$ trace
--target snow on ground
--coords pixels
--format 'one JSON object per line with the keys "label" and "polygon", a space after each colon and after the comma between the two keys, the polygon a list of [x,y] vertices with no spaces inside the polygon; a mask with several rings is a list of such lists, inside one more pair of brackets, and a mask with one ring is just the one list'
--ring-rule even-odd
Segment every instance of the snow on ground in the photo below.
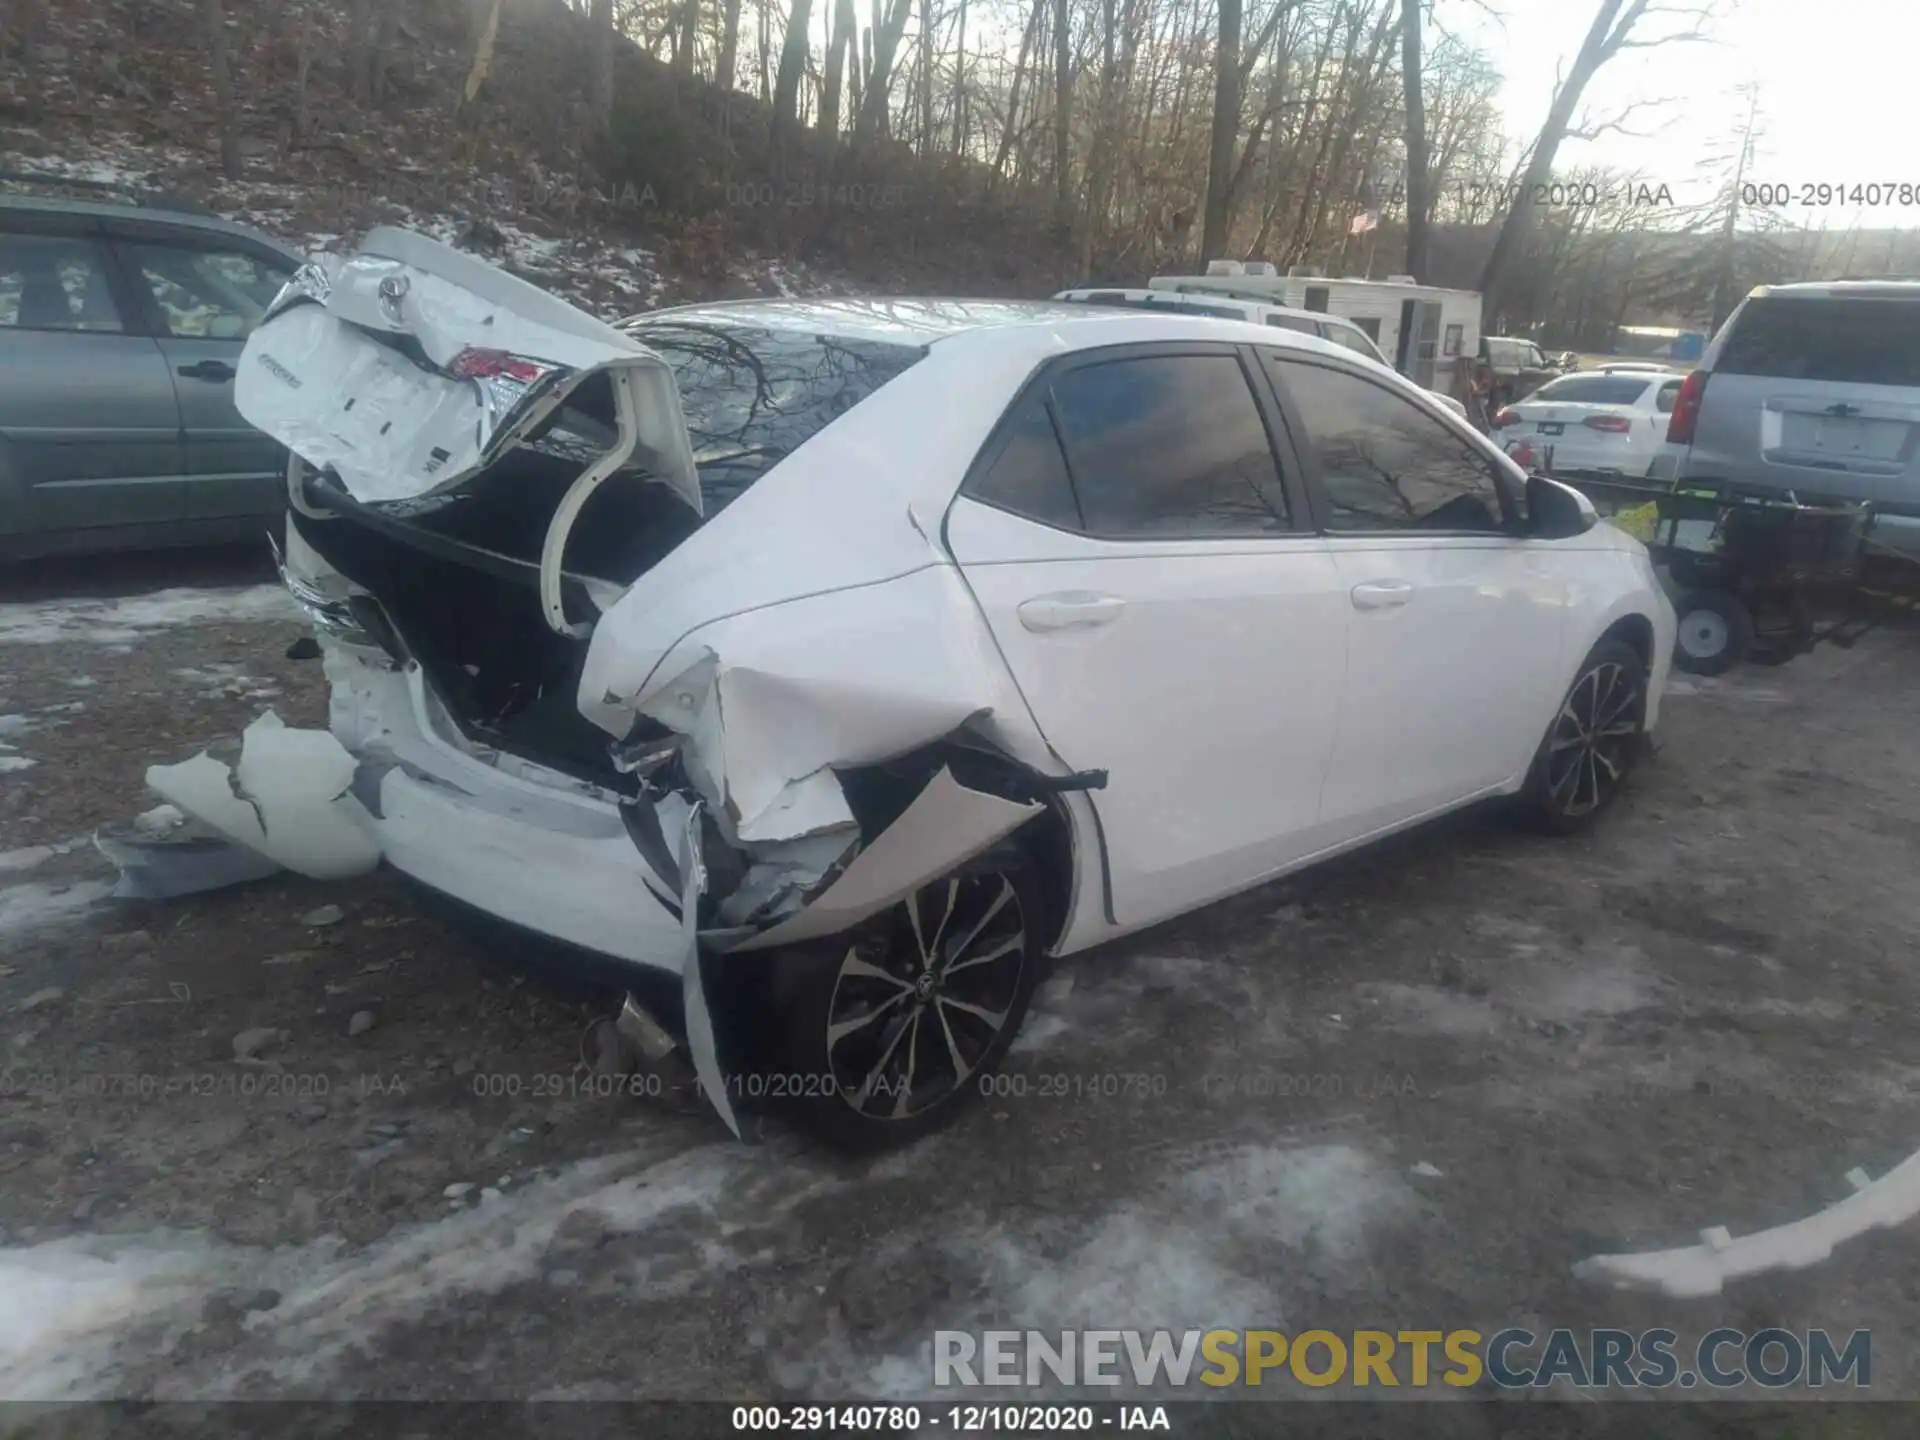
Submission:
{"label": "snow on ground", "polygon": [[0,644],[52,644],[78,642],[110,646],[131,646],[151,632],[191,625],[299,620],[301,613],[290,595],[278,583],[231,589],[169,589],[145,595],[111,599],[88,598],[0,604]]}
{"label": "snow on ground", "polygon": [[107,897],[113,888],[111,883],[102,881],[82,881],[68,884],[24,883],[0,890],[0,942],[12,941],[45,929],[73,921]]}

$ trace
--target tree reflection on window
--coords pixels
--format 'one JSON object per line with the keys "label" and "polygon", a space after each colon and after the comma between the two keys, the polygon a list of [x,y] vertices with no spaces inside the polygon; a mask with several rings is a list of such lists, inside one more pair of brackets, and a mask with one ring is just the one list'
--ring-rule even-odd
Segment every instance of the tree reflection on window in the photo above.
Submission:
{"label": "tree reflection on window", "polygon": [[744,325],[663,319],[635,324],[630,333],[665,359],[674,371],[702,489],[706,515],[712,516],[748,488],[775,463],[925,355],[921,346]]}

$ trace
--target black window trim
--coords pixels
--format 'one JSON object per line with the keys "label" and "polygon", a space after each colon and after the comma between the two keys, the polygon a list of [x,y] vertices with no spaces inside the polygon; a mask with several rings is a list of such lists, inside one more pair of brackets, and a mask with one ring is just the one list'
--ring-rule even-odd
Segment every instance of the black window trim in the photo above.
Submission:
{"label": "black window trim", "polygon": [[1304,436],[1309,434],[1295,398],[1277,381],[1263,356],[1270,355],[1277,361],[1330,370],[1388,393],[1471,444],[1485,461],[1501,504],[1503,527],[1500,531],[1428,528],[1384,529],[1374,528],[1338,529],[1331,526],[1332,510],[1316,455],[1310,445],[1299,447],[1298,468],[1307,489],[1315,533],[1327,538],[1370,539],[1401,536],[1431,539],[1515,540],[1528,537],[1523,506],[1510,474],[1495,458],[1489,442],[1439,405],[1424,407],[1396,391],[1394,387],[1338,358],[1265,347],[1257,366],[1289,426]]}
{"label": "black window trim", "polygon": [[174,336],[159,300],[140,272],[139,266],[127,247],[146,245],[218,254],[239,254],[276,269],[285,268],[289,278],[298,271],[299,261],[248,237],[148,223],[117,221],[103,224],[105,249],[116,278],[116,293],[122,286],[131,293],[142,334],[161,340],[203,340],[221,337]]}
{"label": "black window trim", "polygon": [[[1252,346],[1216,341],[1162,341],[1095,347],[1054,358],[1038,369],[1008,405],[967,470],[955,496],[1061,533],[1111,544],[1159,545],[1191,543],[1222,544],[1309,538],[1319,533],[1313,526],[1309,497],[1286,413],[1278,406]],[[1262,533],[1235,532],[1168,535],[1111,534],[1086,527],[1075,456],[1053,405],[1053,380],[1073,370],[1133,359],[1231,356],[1238,361],[1266,434],[1288,510],[1285,529]],[[1014,509],[976,492],[1009,444],[1016,424],[1036,395],[1042,401],[1062,453],[1081,526],[1073,531]]]}

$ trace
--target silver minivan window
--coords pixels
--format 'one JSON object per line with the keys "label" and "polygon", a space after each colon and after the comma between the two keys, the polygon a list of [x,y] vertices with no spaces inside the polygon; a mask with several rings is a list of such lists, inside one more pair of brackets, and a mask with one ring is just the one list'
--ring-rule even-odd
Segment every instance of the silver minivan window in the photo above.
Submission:
{"label": "silver minivan window", "polygon": [[1713,368],[1720,373],[1807,381],[1909,387],[1920,387],[1920,300],[1773,295],[1751,298],[1740,311]]}

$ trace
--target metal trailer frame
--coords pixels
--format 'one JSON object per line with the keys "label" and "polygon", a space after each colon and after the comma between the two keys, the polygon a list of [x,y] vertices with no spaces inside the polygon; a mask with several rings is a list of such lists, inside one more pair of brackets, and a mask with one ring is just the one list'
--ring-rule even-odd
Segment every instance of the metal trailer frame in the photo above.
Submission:
{"label": "metal trailer frame", "polygon": [[1693,674],[1719,675],[1742,663],[1784,665],[1824,642],[1846,650],[1873,629],[1920,619],[1920,561],[1875,545],[1875,521],[1887,514],[1920,517],[1920,509],[1769,492],[1712,481],[1658,481],[1612,473],[1554,471],[1550,447],[1536,469],[1585,493],[1604,517],[1639,510],[1642,524],[1634,528],[1676,588],[1676,667]]}

